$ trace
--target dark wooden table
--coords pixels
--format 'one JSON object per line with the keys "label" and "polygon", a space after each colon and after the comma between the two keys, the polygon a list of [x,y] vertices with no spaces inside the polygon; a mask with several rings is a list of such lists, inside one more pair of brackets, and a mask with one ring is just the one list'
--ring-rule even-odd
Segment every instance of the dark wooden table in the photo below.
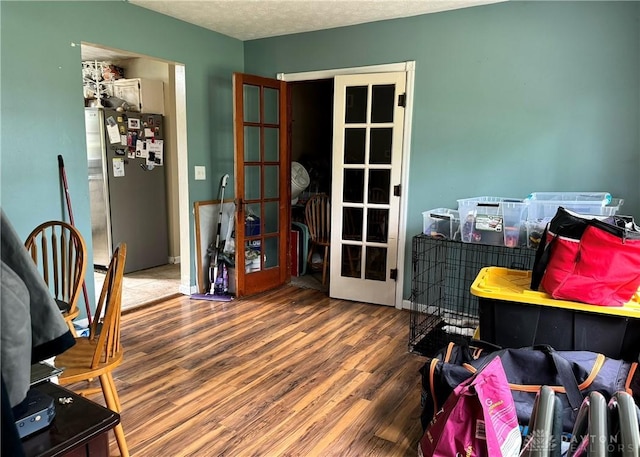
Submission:
{"label": "dark wooden table", "polygon": [[[51,425],[45,429],[25,438],[22,442],[26,457],[51,457],[55,456],[74,457],[91,455],[93,457],[109,457],[109,451],[108,432],[119,423],[120,418],[118,414],[63,387],[49,382],[45,382],[36,386],[41,392],[53,398],[56,411],[56,415]],[[72,402],[67,404],[61,403],[59,398],[71,398]]]}

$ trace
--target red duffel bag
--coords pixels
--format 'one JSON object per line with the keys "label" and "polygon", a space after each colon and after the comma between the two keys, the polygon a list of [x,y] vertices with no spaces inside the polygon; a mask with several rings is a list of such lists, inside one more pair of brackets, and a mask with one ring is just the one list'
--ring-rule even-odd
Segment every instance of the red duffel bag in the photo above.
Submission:
{"label": "red duffel bag", "polygon": [[640,230],[629,217],[615,216],[604,218],[595,218],[571,212],[560,207],[547,227],[537,251],[532,274],[531,290],[538,290],[539,285],[554,298],[605,306],[621,306],[631,300],[640,286]]}

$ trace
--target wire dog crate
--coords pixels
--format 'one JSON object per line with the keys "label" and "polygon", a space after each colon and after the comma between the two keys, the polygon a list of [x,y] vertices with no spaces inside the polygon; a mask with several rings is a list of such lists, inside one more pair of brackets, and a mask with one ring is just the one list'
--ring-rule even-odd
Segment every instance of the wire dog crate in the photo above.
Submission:
{"label": "wire dog crate", "polygon": [[465,243],[457,241],[433,238],[422,234],[412,237],[412,285],[410,319],[410,332],[409,351],[427,356],[431,356],[451,341],[462,342],[471,338],[479,324],[478,299],[470,293],[470,287],[482,267],[494,266],[525,270],[532,270],[536,250],[525,248],[512,248],[500,246]]}

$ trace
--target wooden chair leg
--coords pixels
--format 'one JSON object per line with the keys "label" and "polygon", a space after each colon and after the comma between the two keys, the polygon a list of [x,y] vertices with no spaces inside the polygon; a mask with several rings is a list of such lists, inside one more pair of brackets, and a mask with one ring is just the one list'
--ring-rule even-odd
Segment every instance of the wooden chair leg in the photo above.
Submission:
{"label": "wooden chair leg", "polygon": [[122,457],[130,457],[129,451],[127,446],[123,429],[120,422],[113,430],[115,435],[118,446]]}
{"label": "wooden chair leg", "polygon": [[308,249],[307,262],[307,267],[309,268],[309,272],[311,273],[313,269],[312,266],[312,257],[314,244],[312,243],[311,242]]}
{"label": "wooden chair leg", "polygon": [[74,338],[78,337],[75,327],[72,320],[68,320],[66,321],[71,333],[72,334]]}
{"label": "wooden chair leg", "polygon": [[323,267],[323,271],[322,282],[323,286],[326,285],[326,273],[328,262],[328,256],[329,252],[328,250],[328,246],[325,246],[324,251]]}
{"label": "wooden chair leg", "polygon": [[105,374],[105,377],[108,383],[109,383],[110,389],[112,393],[115,404],[117,408],[117,412],[121,412],[122,409],[118,394],[116,388],[114,380],[110,371]]}
{"label": "wooden chair leg", "polygon": [[[116,412],[120,413],[121,409],[120,404],[111,373],[107,372],[99,377],[101,383],[106,404],[108,408]],[[121,422],[114,428],[114,432],[119,449],[122,457],[129,457],[129,452]]]}

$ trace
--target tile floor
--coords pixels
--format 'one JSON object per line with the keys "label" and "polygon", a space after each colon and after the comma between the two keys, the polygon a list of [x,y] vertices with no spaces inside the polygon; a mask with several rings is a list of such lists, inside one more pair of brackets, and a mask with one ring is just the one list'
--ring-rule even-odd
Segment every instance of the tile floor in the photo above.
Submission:
{"label": "tile floor", "polygon": [[328,294],[329,286],[328,279],[326,285],[322,284],[322,272],[308,272],[307,274],[300,276],[291,278],[291,285],[293,285],[301,288],[314,289],[322,291]]}
{"label": "tile floor", "polygon": [[[129,273],[124,276],[123,285],[122,310],[130,309],[163,298],[179,293],[180,281],[180,264],[168,264],[158,267]],[[97,271],[94,272],[96,293],[96,301],[99,296],[102,285],[104,281],[104,273]]]}

